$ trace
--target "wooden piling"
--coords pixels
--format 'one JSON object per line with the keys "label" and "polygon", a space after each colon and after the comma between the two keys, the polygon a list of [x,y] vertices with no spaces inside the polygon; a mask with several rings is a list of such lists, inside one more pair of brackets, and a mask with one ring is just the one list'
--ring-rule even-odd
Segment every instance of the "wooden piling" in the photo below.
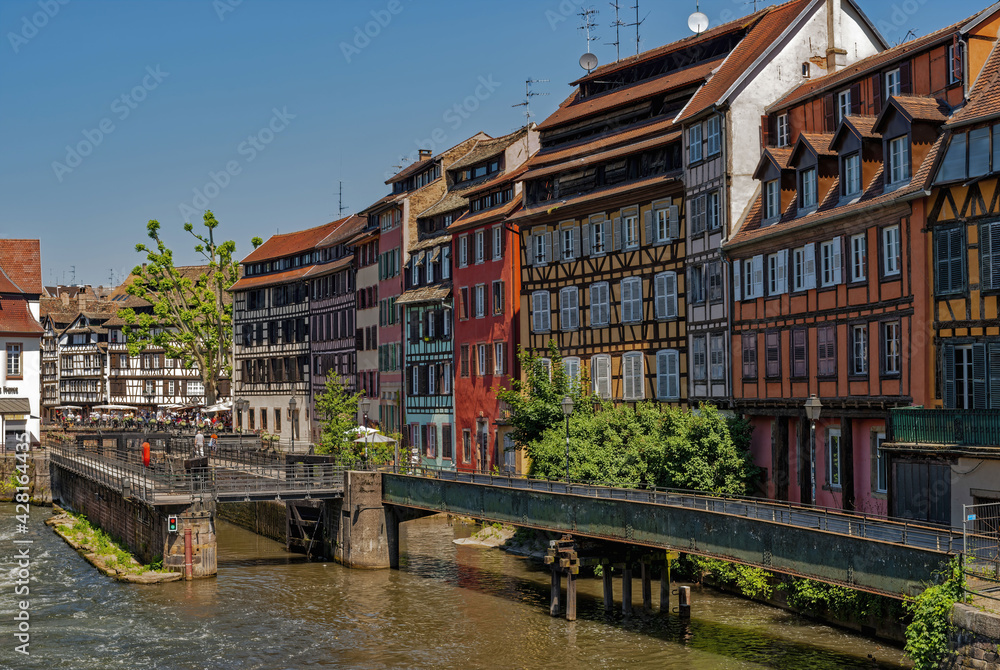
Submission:
{"label": "wooden piling", "polygon": [[550,616],[558,616],[560,612],[561,578],[561,571],[557,565],[554,565],[552,569],[550,605]]}
{"label": "wooden piling", "polygon": [[626,563],[623,569],[622,586],[622,609],[623,615],[628,616],[632,615],[632,572],[631,565]]}
{"label": "wooden piling", "polygon": [[647,560],[643,560],[641,564],[641,583],[643,606],[644,611],[648,612],[652,610],[651,581],[651,566]]}
{"label": "wooden piling", "polygon": [[604,606],[605,612],[611,612],[613,609],[613,583],[610,565],[604,565],[603,580]]}
{"label": "wooden piling", "polygon": [[571,571],[567,572],[566,595],[566,621],[575,621],[577,617],[577,582],[576,575]]}

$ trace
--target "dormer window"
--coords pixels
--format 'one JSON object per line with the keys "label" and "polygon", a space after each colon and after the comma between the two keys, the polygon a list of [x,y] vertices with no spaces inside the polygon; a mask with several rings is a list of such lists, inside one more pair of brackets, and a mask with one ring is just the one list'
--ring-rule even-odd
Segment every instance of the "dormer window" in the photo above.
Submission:
{"label": "dormer window", "polygon": [[885,98],[901,95],[901,80],[899,67],[890,71],[885,74]]}
{"label": "dormer window", "polygon": [[886,167],[889,178],[887,182],[891,185],[900,184],[909,180],[911,175],[910,166],[910,150],[908,137],[904,135],[893,139],[889,141],[888,164]]}
{"label": "dormer window", "polygon": [[778,218],[780,214],[780,191],[779,180],[775,179],[765,183],[765,219],[769,220]]}
{"label": "dormer window", "polygon": [[838,122],[851,115],[851,91],[849,89],[838,93]]}
{"label": "dormer window", "polygon": [[805,209],[817,206],[817,173],[815,168],[810,168],[800,171],[800,178],[799,188],[800,196],[800,208]]}
{"label": "dormer window", "polygon": [[777,117],[777,147],[783,147],[788,146],[790,138],[788,119],[788,114],[782,114]]}
{"label": "dormer window", "polygon": [[860,155],[857,153],[853,153],[843,158],[842,182],[843,186],[842,193],[845,196],[852,196],[859,195],[861,191],[861,174]]}

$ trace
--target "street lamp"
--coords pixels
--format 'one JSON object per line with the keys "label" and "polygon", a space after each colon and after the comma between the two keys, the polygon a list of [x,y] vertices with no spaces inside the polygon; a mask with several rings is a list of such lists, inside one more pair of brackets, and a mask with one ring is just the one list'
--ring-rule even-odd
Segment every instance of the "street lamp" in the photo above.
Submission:
{"label": "street lamp", "polygon": [[805,410],[807,419],[810,421],[810,454],[811,504],[816,505],[816,479],[815,434],[816,422],[820,417],[822,406],[820,401],[815,394],[811,394],[805,402]]}
{"label": "street lamp", "polygon": [[297,402],[293,395],[289,402],[289,407],[291,434],[291,448],[294,452],[295,444],[295,415]]}
{"label": "street lamp", "polygon": [[364,436],[365,452],[365,465],[367,468],[368,462],[368,413],[370,405],[370,400],[368,397],[364,397],[359,403],[360,408],[363,414],[363,427],[365,432]]}
{"label": "street lamp", "polygon": [[570,442],[569,433],[569,418],[573,411],[574,405],[573,399],[568,395],[564,397],[561,403],[562,410],[565,417],[565,425],[566,429],[565,433],[566,447],[566,481],[568,485],[570,480],[569,469],[570,462],[569,457],[569,446]]}

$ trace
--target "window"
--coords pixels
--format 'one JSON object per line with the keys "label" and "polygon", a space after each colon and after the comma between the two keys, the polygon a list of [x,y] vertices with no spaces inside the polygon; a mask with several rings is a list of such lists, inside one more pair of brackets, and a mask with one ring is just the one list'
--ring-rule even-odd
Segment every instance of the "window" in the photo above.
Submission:
{"label": "window", "polygon": [[638,218],[637,213],[622,217],[622,224],[625,249],[635,249],[639,247],[640,241]]}
{"label": "window", "polygon": [[831,325],[817,327],[817,344],[818,376],[824,377],[836,375],[836,354],[835,327]]}
{"label": "window", "polygon": [[466,320],[470,318],[469,299],[469,287],[461,287],[459,294],[459,318],[462,320]]}
{"label": "window", "polygon": [[548,261],[548,255],[549,241],[551,237],[549,233],[533,234],[534,260],[534,265],[545,265]]}
{"label": "window", "polygon": [[887,99],[893,96],[897,96],[901,94],[901,85],[900,72],[899,67],[890,71],[885,74],[885,98]]}
{"label": "window", "polygon": [[722,265],[720,261],[713,261],[708,264],[708,295],[709,301],[714,303],[722,301],[723,297],[723,284]]}
{"label": "window", "polygon": [[882,493],[887,493],[888,465],[888,460],[887,456],[882,450],[882,445],[886,438],[886,434],[881,432],[874,435],[874,441],[873,450],[875,454],[875,492]]}
{"label": "window", "polygon": [[537,360],[541,368],[550,380],[552,379],[552,364],[551,359],[547,358],[541,358]]}
{"label": "window", "polygon": [[562,331],[576,330],[579,326],[579,296],[577,287],[567,287],[560,290],[559,296],[560,318],[560,327]]}
{"label": "window", "polygon": [[826,477],[826,482],[828,486],[835,488],[841,487],[841,436],[840,429],[832,428],[827,428],[826,433],[827,468]]}
{"label": "window", "polygon": [[889,141],[889,149],[888,153],[889,161],[888,171],[890,185],[897,185],[910,180],[910,166],[909,141],[907,136],[902,136]]}
{"label": "window", "polygon": [[[972,178],[985,175],[990,171],[990,141],[991,129],[987,127],[970,130],[968,140],[968,177]],[[999,164],[996,168],[1000,168]]]}
{"label": "window", "polygon": [[803,328],[796,328],[791,331],[792,349],[791,363],[792,369],[792,377],[799,378],[806,377],[808,373],[807,366],[807,330]]}
{"label": "window", "polygon": [[441,380],[441,393],[445,395],[450,395],[452,392],[452,366],[449,362],[442,365]]}
{"label": "window", "polygon": [[[654,280],[654,285],[656,312],[656,319],[671,319],[677,317],[677,285],[675,272],[665,272],[655,275]],[[641,294],[641,279],[637,278],[623,281],[623,321],[637,321],[642,319]],[[626,311],[625,300],[625,281],[629,281],[632,285],[632,305],[629,314],[629,318],[625,318]],[[696,273],[701,274],[700,267],[695,269]]]}
{"label": "window", "polygon": [[474,287],[474,294],[475,298],[474,305],[476,318],[481,318],[485,317],[485,304],[486,300],[485,295],[485,285],[479,284]]}
{"label": "window", "polygon": [[149,396],[154,396],[155,394],[156,384],[155,380],[144,380],[144,395]]}
{"label": "window", "polygon": [[800,172],[800,208],[806,208],[815,207],[817,204],[817,174],[815,168],[810,168]]}
{"label": "window", "polygon": [[1000,222],[985,223],[980,226],[979,244],[980,250],[980,287],[984,290],[995,290],[1000,289]]}
{"label": "window", "polygon": [[725,351],[725,336],[721,334],[714,334],[710,336],[710,378],[714,381],[725,381],[727,363]]}
{"label": "window", "polygon": [[719,228],[721,224],[720,211],[720,196],[719,191],[714,191],[707,194],[707,203],[706,207],[707,225],[708,229],[713,230]]}
{"label": "window", "polygon": [[787,266],[788,250],[782,250],[777,253],[771,254],[767,257],[768,271],[768,296],[774,296],[787,293]]}
{"label": "window", "polygon": [[721,143],[720,116],[711,116],[706,123],[706,152],[709,157],[720,153],[721,149]]}
{"label": "window", "polygon": [[550,329],[550,297],[548,291],[537,291],[532,293],[532,330],[537,333],[542,332],[548,332]]}
{"label": "window", "polygon": [[493,309],[493,314],[496,315],[502,314],[504,310],[504,282],[501,280],[494,280],[492,287]]}
{"label": "window", "polygon": [[475,249],[475,263],[480,264],[484,262],[485,258],[485,233],[483,230],[479,230],[474,233]]}
{"label": "window", "polygon": [[694,381],[705,381],[707,377],[707,343],[706,336],[696,336],[692,338],[692,372]]}
{"label": "window", "polygon": [[780,352],[780,332],[776,331],[768,331],[765,335],[765,360],[766,366],[765,373],[768,378],[779,378],[781,373]]}
{"label": "window", "polygon": [[621,280],[620,284],[621,296],[621,320],[623,323],[638,322],[642,320],[642,298],[641,294],[642,286],[642,280],[638,277],[631,277]]}
{"label": "window", "polygon": [[867,375],[868,369],[867,324],[856,324],[851,327],[851,358],[850,373],[853,375]]}
{"label": "window", "polygon": [[844,177],[843,186],[843,196],[849,196],[857,195],[861,193],[861,184],[860,155],[857,153],[852,153],[844,158],[843,167],[843,173]]}
{"label": "window", "polygon": [[838,121],[842,121],[845,118],[851,116],[851,93],[849,89],[838,93]]}
{"label": "window", "polygon": [[898,225],[883,228],[882,233],[883,247],[882,251],[883,269],[883,275],[888,276],[900,274],[900,230]]}
{"label": "window", "polygon": [[900,334],[900,321],[890,321],[882,323],[882,372],[886,375],[896,375],[900,374],[901,366],[900,367],[901,360],[900,347],[901,343]]}
{"label": "window", "polygon": [[492,250],[493,260],[501,260],[503,248],[502,226],[494,226],[492,229]]}
{"label": "window", "polygon": [[[968,135],[964,133],[954,133],[950,138],[947,151],[939,169],[936,179],[937,183],[952,181],[966,178],[968,173],[967,168],[967,145]],[[998,142],[994,136],[994,151],[996,151]],[[994,155],[994,163],[999,168],[996,157]]]}
{"label": "window", "polygon": [[706,227],[706,195],[699,195],[689,200],[690,206],[690,212],[691,230],[692,234],[700,234],[704,232]]}
{"label": "window", "polygon": [[780,189],[778,180],[772,180],[765,183],[765,192],[766,196],[765,205],[765,220],[777,219],[780,215]]}
{"label": "window", "polygon": [[593,392],[601,398],[608,399],[611,397],[611,363],[610,356],[606,354],[592,356],[590,363],[590,369],[592,381]]}
{"label": "window", "polygon": [[815,272],[815,243],[811,243],[803,247],[793,250],[792,275],[793,273],[793,286],[795,291],[805,290],[815,288],[816,273]]}
{"label": "window", "polygon": [[6,345],[7,361],[7,377],[22,377],[22,345],[19,343],[9,343]]}
{"label": "window", "polygon": [[459,267],[466,267],[468,264],[468,235],[463,235],[459,237],[458,243],[459,254],[458,252]]}
{"label": "window", "polygon": [[449,339],[451,335],[451,325],[452,313],[450,309],[444,309],[442,312],[442,332],[441,337],[444,339]]}
{"label": "window", "polygon": [[777,147],[783,147],[788,146],[790,137],[789,136],[789,127],[787,114],[782,114],[777,117]]}
{"label": "window", "polygon": [[470,353],[468,344],[462,344],[460,347],[460,376],[464,378],[470,377]]}
{"label": "window", "polygon": [[472,458],[471,453],[471,431],[468,429],[463,429],[462,433],[463,441],[463,463],[471,463]]}
{"label": "window", "polygon": [[428,424],[426,427],[427,435],[426,452],[427,458],[436,458],[437,452],[437,426],[434,424]]}
{"label": "window", "polygon": [[866,234],[857,234],[850,237],[851,243],[851,281],[855,282],[866,280],[866,264],[867,260],[866,247]]}
{"label": "window", "polygon": [[742,351],[742,361],[743,379],[757,379],[757,335],[754,331],[749,333],[743,333],[741,337]]}
{"label": "window", "polygon": [[477,344],[477,361],[478,375],[483,376],[489,374],[487,363],[487,344]]}
{"label": "window", "polygon": [[562,360],[566,377],[571,387],[575,387],[579,384],[580,376],[580,359],[577,357],[568,357]]}
{"label": "window", "polygon": [[956,49],[955,43],[948,46],[947,61],[949,65],[948,78],[948,84],[954,84],[960,82],[962,78],[963,67],[962,62],[962,54],[960,49]]}
{"label": "window", "polygon": [[561,254],[562,261],[572,261],[576,256],[575,232],[577,229],[573,227],[564,227],[559,230],[559,234]]}
{"label": "window", "polygon": [[442,279],[450,279],[451,275],[451,265],[450,258],[451,250],[450,246],[444,246],[441,250],[441,259],[440,263]]}
{"label": "window", "polygon": [[739,294],[740,290],[739,285],[742,280],[743,292],[742,299],[749,300],[763,296],[764,286],[764,258],[762,254],[742,261],[734,261],[734,300],[741,300]]}
{"label": "window", "polygon": [[592,328],[609,326],[610,315],[609,284],[606,282],[592,284],[590,288],[590,324]]}
{"label": "window", "polygon": [[821,243],[820,247],[821,263],[821,286],[826,287],[840,284],[842,280],[841,267],[842,263],[841,254],[841,241],[838,236],[831,241]]}
{"label": "window", "polygon": [[428,394],[433,395],[437,393],[437,369],[435,365],[429,365],[428,368]]}
{"label": "window", "polygon": [[657,353],[657,399],[662,400],[676,400],[680,398],[679,354],[677,350],[662,350]]}
{"label": "window", "polygon": [[640,400],[644,398],[644,355],[640,352],[633,352],[622,355],[622,362],[623,386],[623,399],[627,401],[632,400]]}
{"label": "window", "polygon": [[656,242],[661,243],[668,242],[671,238],[671,213],[674,208],[662,208],[658,209],[654,212],[656,229]]}
{"label": "window", "polygon": [[689,163],[695,163],[702,160],[702,127],[700,123],[689,128],[688,133]]}
{"label": "window", "polygon": [[690,304],[700,304],[705,301],[704,278],[704,268],[700,265],[696,265],[689,268],[688,273],[689,280],[688,289],[688,299]]}
{"label": "window", "polygon": [[494,348],[494,367],[493,374],[497,375],[501,375],[505,374],[506,367],[505,348],[505,342],[494,342],[493,346]]}
{"label": "window", "polygon": [[591,235],[591,254],[598,255],[606,252],[606,230],[607,224],[606,220],[592,220],[590,225]]}
{"label": "window", "polygon": [[442,424],[442,437],[441,444],[442,458],[448,460],[453,460],[453,451],[452,426],[448,424]]}
{"label": "window", "polygon": [[420,395],[420,367],[415,365],[411,367],[411,395]]}

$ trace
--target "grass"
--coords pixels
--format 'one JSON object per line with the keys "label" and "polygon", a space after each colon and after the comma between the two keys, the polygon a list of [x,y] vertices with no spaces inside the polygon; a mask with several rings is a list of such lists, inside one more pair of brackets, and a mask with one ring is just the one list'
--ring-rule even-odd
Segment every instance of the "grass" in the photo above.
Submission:
{"label": "grass", "polygon": [[67,513],[73,520],[72,524],[63,525],[63,532],[76,543],[88,549],[102,559],[107,566],[123,573],[136,575],[148,572],[168,572],[163,569],[162,558],[150,564],[142,565],[118,542],[101,529],[93,526],[85,516],[77,514]]}

